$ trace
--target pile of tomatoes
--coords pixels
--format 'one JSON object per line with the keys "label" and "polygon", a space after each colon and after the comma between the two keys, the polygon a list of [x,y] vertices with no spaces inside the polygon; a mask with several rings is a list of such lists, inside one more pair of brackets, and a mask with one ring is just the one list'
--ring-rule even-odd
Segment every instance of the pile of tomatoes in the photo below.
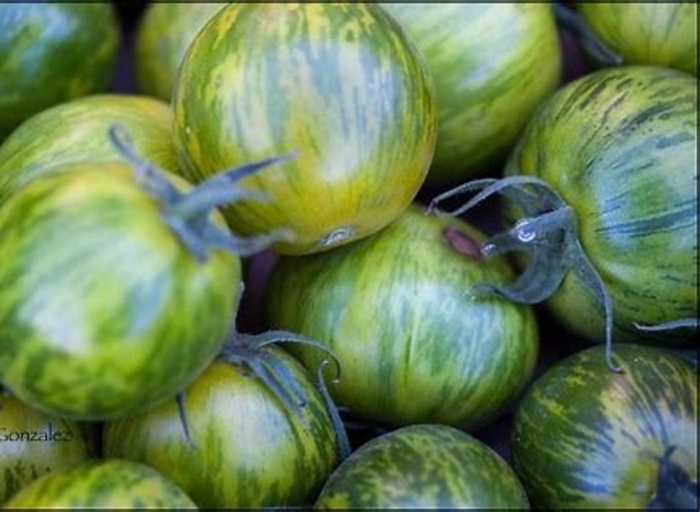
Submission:
{"label": "pile of tomatoes", "polygon": [[0,504],[6,507],[361,508],[507,508],[640,507],[697,509],[697,4],[595,4],[574,2],[483,4],[347,3],[112,3],[0,4],[0,411]]}

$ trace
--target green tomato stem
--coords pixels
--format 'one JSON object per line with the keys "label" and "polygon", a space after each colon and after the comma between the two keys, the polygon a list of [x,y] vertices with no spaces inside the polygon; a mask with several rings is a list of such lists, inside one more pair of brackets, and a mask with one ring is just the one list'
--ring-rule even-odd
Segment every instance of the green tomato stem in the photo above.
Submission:
{"label": "green tomato stem", "polygon": [[699,325],[700,321],[699,317],[689,317],[654,325],[649,325],[634,323],[635,327],[641,330],[650,331],[659,331],[672,330],[682,328],[697,329]]}
{"label": "green tomato stem", "polygon": [[210,218],[211,212],[217,208],[241,200],[252,200],[263,201],[268,199],[266,194],[241,187],[238,181],[268,166],[282,162],[294,157],[297,153],[292,153],[242,165],[216,174],[187,192],[181,192],[167,178],[164,172],[142,158],[136,153],[129,132],[122,126],[117,124],[110,127],[109,138],[119,154],[132,165],[138,180],[147,192],[161,203],[163,219],[171,230],[197,259],[202,262],[207,260],[209,251],[213,246],[232,251],[240,256],[248,256],[265,249],[277,242],[294,238],[289,230],[283,229],[247,238],[239,237],[216,226]]}
{"label": "green tomato stem", "polygon": [[244,365],[271,390],[287,410],[301,419],[308,428],[308,421],[302,412],[307,402],[303,391],[281,360],[273,353],[264,348],[269,345],[283,343],[297,343],[311,346],[330,356],[320,362],[317,374],[319,391],[329,413],[338,444],[338,453],[341,461],[350,454],[350,445],[347,434],[336,406],[329,393],[323,377],[323,369],[332,362],[336,371],[334,381],[339,380],[341,371],[339,361],[326,345],[305,336],[287,331],[273,330],[254,335],[241,333],[233,328],[218,358],[231,364]]}
{"label": "green tomato stem", "polygon": [[438,213],[438,203],[466,192],[478,192],[473,198],[460,207],[443,214],[455,216],[461,214],[497,193],[503,194],[516,204],[525,214],[512,228],[496,234],[484,242],[481,247],[482,256],[489,257],[514,252],[521,252],[527,254],[527,263],[523,271],[513,283],[504,286],[486,282],[477,283],[465,292],[475,297],[495,295],[517,303],[535,304],[546,300],[556,292],[568,272],[574,272],[594,295],[604,309],[606,358],[607,366],[615,372],[622,372],[621,368],[613,363],[612,350],[612,338],[613,316],[612,302],[602,279],[586,254],[578,238],[575,212],[553,188],[538,178],[527,176],[511,176],[500,179],[481,179],[465,183],[435,197],[429,204],[427,213]]}

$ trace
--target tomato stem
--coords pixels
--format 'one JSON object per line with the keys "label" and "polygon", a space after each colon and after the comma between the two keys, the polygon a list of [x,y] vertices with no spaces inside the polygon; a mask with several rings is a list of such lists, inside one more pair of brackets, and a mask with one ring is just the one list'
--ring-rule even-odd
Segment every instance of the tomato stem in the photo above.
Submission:
{"label": "tomato stem", "polygon": [[648,331],[662,331],[682,328],[697,329],[700,323],[700,319],[697,317],[689,317],[653,325],[648,325],[636,323],[634,324],[637,329]]}
{"label": "tomato stem", "polygon": [[307,428],[311,427],[303,413],[307,401],[302,389],[282,361],[272,352],[265,348],[270,345],[281,343],[297,343],[312,346],[329,356],[320,362],[317,373],[319,391],[330,416],[337,440],[339,457],[342,461],[351,452],[347,434],[337,409],[326,386],[323,376],[323,369],[332,362],[336,371],[334,382],[340,378],[340,363],[327,346],[317,341],[299,334],[280,330],[272,330],[254,335],[239,332],[233,329],[224,344],[219,359],[232,364],[244,365],[272,391],[285,408],[302,420]]}
{"label": "tomato stem", "polygon": [[[546,300],[556,292],[568,272],[573,272],[595,296],[604,309],[606,357],[607,367],[616,372],[622,372],[621,368],[614,364],[612,356],[612,340],[613,318],[612,302],[604,282],[586,254],[579,241],[575,213],[559,194],[545,182],[537,178],[528,176],[511,176],[500,179],[479,179],[460,185],[437,196],[428,204],[427,212],[455,216],[460,215],[496,193],[501,193],[511,200],[521,209],[525,216],[517,221],[512,228],[494,235],[482,244],[480,251],[483,256],[489,257],[514,252],[526,253],[527,262],[523,271],[513,283],[504,286],[485,282],[476,283],[466,292],[474,297],[496,295],[517,303],[535,304]],[[476,195],[455,210],[440,213],[437,204],[462,193],[475,191]]]}
{"label": "tomato stem", "polygon": [[164,172],[138,155],[135,150],[129,133],[123,126],[116,124],[109,129],[109,137],[119,154],[132,165],[136,173],[137,179],[148,193],[161,203],[164,220],[170,229],[199,261],[206,262],[210,247],[217,247],[229,250],[241,256],[249,256],[267,248],[277,242],[291,239],[293,235],[290,230],[282,229],[247,238],[237,236],[215,225],[210,218],[211,212],[218,207],[245,199],[263,201],[268,199],[264,194],[244,188],[238,182],[242,179],[268,166],[293,158],[297,153],[291,153],[246,164],[218,173],[186,192],[182,192],[169,180]]}

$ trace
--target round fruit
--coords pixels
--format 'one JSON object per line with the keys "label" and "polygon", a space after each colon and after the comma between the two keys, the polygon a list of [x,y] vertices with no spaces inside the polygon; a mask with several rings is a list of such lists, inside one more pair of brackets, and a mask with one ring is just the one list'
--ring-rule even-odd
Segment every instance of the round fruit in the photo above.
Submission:
{"label": "round fruit", "polygon": [[25,487],[4,504],[4,508],[11,510],[22,508],[45,509],[51,508],[90,509],[104,508],[109,509],[133,509],[154,508],[171,509],[196,508],[195,504],[183,491],[152,468],[134,462],[115,459],[103,460],[93,459],[71,468],[50,473],[41,477]]}
{"label": "round fruit", "polygon": [[188,47],[200,29],[223,7],[223,3],[195,3],[151,3],[147,4],[138,28],[135,50],[136,77],[139,89],[144,93],[166,101],[170,101],[174,82],[180,65]]}
{"label": "round fruit", "polygon": [[306,399],[298,414],[289,408],[246,366],[216,360],[184,391],[183,409],[188,431],[183,430],[183,421],[175,399],[143,413],[105,423],[104,452],[106,456],[121,457],[142,462],[157,469],[184,489],[201,508],[254,508],[310,505],[339,459],[332,422],[311,377],[299,363],[280,348],[264,347],[266,359],[274,358],[293,379],[290,385],[298,388]]}
{"label": "round fruit", "polygon": [[186,176],[196,182],[225,167],[271,155],[295,152],[297,157],[267,173],[243,180],[245,187],[265,193],[270,201],[253,204],[246,200],[223,210],[231,228],[249,235],[287,226],[295,233],[294,240],[273,245],[277,252],[296,254],[317,252],[367,236],[386,226],[408,207],[424,181],[433,154],[436,137],[437,118],[433,86],[422,58],[395,20],[377,5],[324,3],[234,3],[221,9],[194,38],[183,60],[173,94],[176,146]]}
{"label": "round fruit", "polygon": [[381,3],[404,27],[426,59],[429,70],[435,84],[439,118],[437,145],[427,180],[432,185],[455,183],[472,175],[492,171],[501,166],[534,110],[559,84],[561,77],[561,52],[557,29],[550,5],[543,3],[388,3]]}
{"label": "round fruit", "polygon": [[668,66],[697,75],[698,57],[697,23],[698,15],[697,2],[655,2],[651,3],[611,2],[575,2],[575,8],[592,32],[621,57],[622,63],[626,65],[649,65]]}
{"label": "round fruit", "polygon": [[[234,318],[242,280],[238,255],[196,237],[226,227],[220,216],[188,218],[188,209],[175,196],[173,184],[163,199],[153,196],[159,189],[124,162],[75,162],[31,181],[0,206],[0,317],[4,320],[0,333],[0,382],[19,398],[40,409],[80,419],[104,419],[134,412],[174,396],[216,357]],[[190,250],[191,237],[202,247],[203,255]]]}
{"label": "round fruit", "polygon": [[[367,420],[394,425],[425,422],[449,424],[475,430],[502,413],[530,377],[538,352],[538,332],[531,307],[497,299],[481,299],[468,294],[472,286],[483,280],[509,281],[513,274],[506,260],[483,260],[476,251],[483,235],[459,219],[424,215],[417,206],[412,206],[390,226],[370,237],[331,251],[300,257],[282,256],[272,270],[265,297],[268,326],[303,334],[326,344],[340,362],[342,376],[338,384],[329,389],[338,405]],[[316,350],[302,346],[289,346],[290,350],[310,369],[317,368],[320,356]]]}
{"label": "round fruit", "polygon": [[48,415],[28,406],[16,398],[0,391],[0,476],[0,506],[22,487],[46,473],[75,465],[88,459],[89,455],[87,445],[81,433],[79,424],[69,420]]}
{"label": "round fruit", "polygon": [[401,428],[372,439],[361,446],[336,469],[326,483],[315,504],[313,509],[375,509],[393,508],[402,509],[424,509],[435,508],[445,510],[467,508],[487,509],[492,508],[504,509],[508,508],[529,509],[528,498],[512,468],[497,454],[486,445],[464,432],[448,426],[432,424],[419,424]]}
{"label": "round fruit", "polygon": [[[677,71],[658,67],[628,66],[603,70],[582,77],[561,90],[544,105],[530,123],[508,165],[507,174],[524,174],[541,178],[560,194],[576,214],[578,238],[585,253],[599,274],[612,300],[616,340],[655,340],[664,343],[682,343],[688,332],[664,333],[639,331],[633,324],[656,324],[696,315],[698,310],[697,219],[697,79]],[[603,340],[604,318],[600,304],[578,275],[570,271],[548,304],[560,320],[578,334],[595,342]]]}
{"label": "round fruit", "polygon": [[93,94],[54,106],[34,115],[19,126],[0,146],[0,205],[4,202],[12,193],[32,179],[59,165],[82,161],[121,160],[119,153],[109,139],[108,132],[112,125],[119,124],[130,132],[136,151],[150,162],[165,170],[177,174],[178,169],[172,139],[172,111],[167,103],[145,96],[121,94]]}
{"label": "round fruit", "polygon": [[483,254],[521,253],[524,270],[520,278],[509,286],[492,286],[494,293],[520,303],[546,302],[556,318],[571,331],[595,344],[605,341],[609,349],[612,340],[682,345],[693,343],[693,329],[679,329],[666,333],[653,329],[639,329],[637,325],[657,325],[697,316],[698,305],[697,114],[697,78],[670,68],[646,66],[620,66],[592,72],[564,86],[542,104],[525,129],[506,166],[506,178],[475,180],[438,196],[432,204],[462,192],[480,190],[479,194],[452,213],[461,213],[496,192],[508,197],[506,215],[514,220],[512,228],[495,235],[480,248]]}
{"label": "round fruit", "polygon": [[116,61],[119,38],[119,30],[112,3],[66,3],[52,2],[30,3],[2,2],[0,6],[0,110],[0,141],[23,121],[32,115],[51,106],[85,95],[106,90],[110,83]]}
{"label": "round fruit", "polygon": [[693,365],[666,350],[638,345],[618,344],[613,358],[623,371],[618,374],[607,369],[603,347],[596,346],[574,354],[550,367],[529,389],[518,408],[514,421],[511,444],[514,466],[520,476],[534,506],[545,509],[580,508],[647,509],[659,507],[673,509],[697,508],[697,454],[698,374]]}

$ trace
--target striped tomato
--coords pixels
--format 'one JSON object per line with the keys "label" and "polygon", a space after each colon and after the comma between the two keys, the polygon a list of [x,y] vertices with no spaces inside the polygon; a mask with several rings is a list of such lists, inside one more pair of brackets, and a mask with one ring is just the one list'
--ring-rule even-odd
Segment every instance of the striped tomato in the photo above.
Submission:
{"label": "striped tomato", "polygon": [[178,169],[172,141],[172,112],[168,104],[146,96],[119,94],[96,94],[79,98],[47,109],[34,115],[19,126],[0,146],[0,205],[14,191],[32,179],[59,165],[86,160],[121,160],[120,155],[108,138],[108,128],[117,122],[130,132],[136,150],[146,159],[165,170],[176,173]]}
{"label": "striped tomato", "polygon": [[607,372],[604,352],[601,346],[592,347],[574,354],[550,367],[527,391],[515,414],[511,444],[514,467],[520,476],[534,506],[545,509],[602,508],[643,510],[648,508],[689,509],[697,510],[697,461],[698,375],[692,364],[663,349],[619,343],[614,354],[615,362],[623,369],[623,373]]}
{"label": "striped tomato", "polygon": [[[329,389],[339,406],[346,407],[355,415],[379,423],[398,425],[422,422],[446,423],[474,430],[501,414],[530,376],[538,353],[538,334],[532,308],[497,299],[478,300],[466,293],[477,280],[490,279],[505,282],[512,277],[511,269],[505,260],[484,261],[476,252],[483,235],[462,221],[425,215],[417,206],[412,206],[387,228],[372,236],[349,245],[314,255],[281,257],[272,270],[265,299],[268,326],[301,333],[326,344],[339,360],[342,370],[341,382]],[[310,370],[318,365],[320,354],[304,346],[288,347]]]}
{"label": "striped tomato", "polygon": [[332,421],[311,376],[295,359],[280,348],[263,346],[261,354],[266,366],[273,360],[282,368],[280,375],[287,375],[286,389],[293,389],[300,395],[298,413],[291,409],[246,365],[219,360],[215,361],[185,390],[183,404],[186,431],[177,405],[174,400],[140,414],[107,422],[104,431],[104,454],[109,457],[121,457],[142,462],[156,468],[179,485],[203,508],[248,508],[298,506],[310,505],[338,461],[338,451]]}
{"label": "striped tomato", "polygon": [[274,245],[276,251],[296,254],[316,252],[364,237],[384,227],[408,207],[424,181],[434,151],[437,117],[432,83],[422,58],[399,26],[381,7],[371,4],[304,3],[237,3],[223,7],[195,38],[184,57],[173,95],[176,145],[186,174],[194,183],[223,168],[271,154],[297,153],[297,157],[266,174],[245,179],[244,186],[266,193],[270,200],[262,203],[241,202],[223,210],[232,229],[246,233],[264,232],[284,226],[295,233],[295,239]]}
{"label": "striped tomato", "polygon": [[697,35],[698,11],[696,2],[573,2],[575,9],[579,16],[573,15],[574,23],[584,24],[582,44],[587,49],[591,37],[595,38],[617,56],[620,64],[631,65],[650,65],[667,66],[697,75],[698,57],[698,42]]}
{"label": "striped tomato", "polygon": [[507,177],[501,180],[482,180],[461,185],[441,197],[462,191],[484,189],[458,212],[493,193],[504,193],[509,199],[509,217],[519,219],[509,231],[498,234],[481,249],[490,254],[521,250],[529,254],[523,277],[511,286],[495,288],[495,292],[516,301],[532,303],[545,300],[557,319],[572,331],[593,343],[612,340],[683,345],[692,343],[694,329],[679,329],[666,333],[656,330],[639,330],[636,325],[656,325],[698,315],[697,78],[670,68],[646,66],[621,66],[596,71],[567,84],[542,105],[527,126],[505,169]]}
{"label": "striped tomato", "polygon": [[254,163],[217,176],[193,189],[140,160],[115,128],[110,137],[128,161],[91,161],[68,164],[29,182],[0,207],[0,312],[3,323],[0,332],[0,382],[25,402],[43,410],[77,418],[104,419],[134,412],[172,397],[197,376],[217,355],[232,323],[241,291],[241,270],[239,256],[260,250],[276,237],[272,234],[245,240],[229,234],[222,217],[213,209],[222,202],[247,196],[236,183],[238,178],[273,163],[275,159]]}
{"label": "striped tomato", "polygon": [[104,460],[92,459],[76,466],[42,476],[16,493],[3,507],[12,510],[23,508],[40,509],[62,508],[69,509],[141,509],[148,508],[171,509],[194,509],[195,505],[185,492],[152,468],[135,462],[115,459]]}
{"label": "striped tomato", "polygon": [[382,4],[405,28],[425,57],[435,84],[439,118],[438,138],[433,161],[427,179],[432,186],[458,182],[470,175],[487,173],[502,165],[525,124],[536,108],[559,84],[561,72],[561,53],[556,24],[548,3],[401,3],[387,2]]}
{"label": "striped tomato", "polygon": [[315,510],[337,509],[348,510],[373,509],[440,509],[444,510],[468,508],[483,509],[529,509],[528,498],[514,471],[499,455],[477,439],[462,431],[449,426],[434,424],[416,424],[395,430],[375,438],[362,445],[334,471],[326,483],[314,505]]}
{"label": "striped tomato", "polygon": [[63,418],[51,416],[28,406],[16,398],[8,395],[0,390],[0,476],[0,506],[22,487],[46,473],[79,464],[89,458],[89,450],[78,423]]}
{"label": "striped tomato", "polygon": [[197,33],[212,16],[222,8],[223,3],[186,2],[178,3],[160,2],[152,2],[147,4],[139,25],[134,49],[135,71],[139,89],[144,93],[165,101],[171,101],[172,90],[179,66],[189,45]]}
{"label": "striped tomato", "polygon": [[0,94],[0,142],[4,139],[13,129],[30,116],[54,105],[88,94],[105,91],[109,86],[117,56],[119,31],[113,5],[109,3],[27,2],[1,2],[0,7]]}

